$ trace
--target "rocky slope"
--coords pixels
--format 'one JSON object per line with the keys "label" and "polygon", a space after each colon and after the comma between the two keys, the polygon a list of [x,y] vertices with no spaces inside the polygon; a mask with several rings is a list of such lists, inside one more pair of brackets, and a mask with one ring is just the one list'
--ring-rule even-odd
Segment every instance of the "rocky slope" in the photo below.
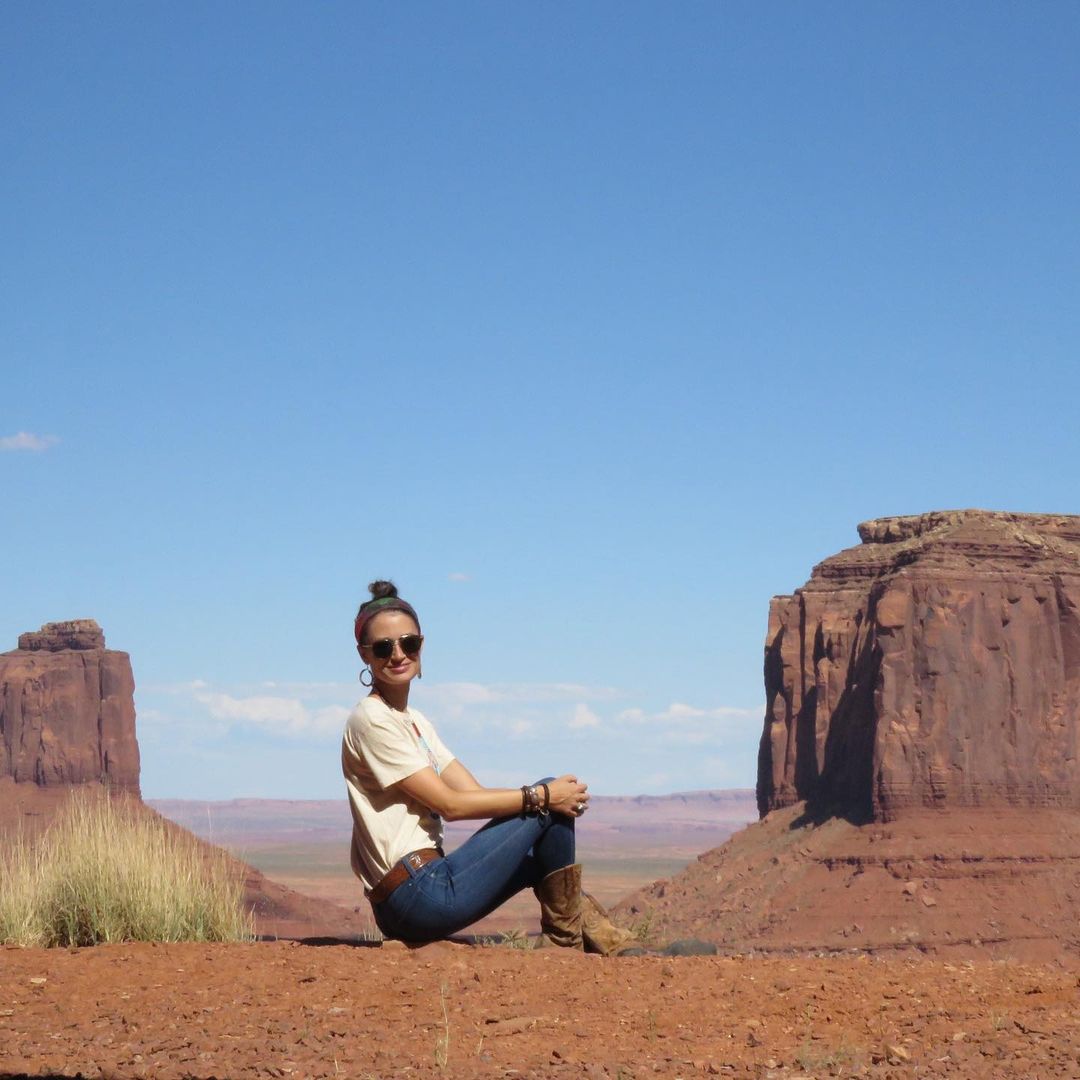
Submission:
{"label": "rocky slope", "polygon": [[765,662],[767,714],[759,756],[758,801],[762,813],[807,799],[813,808],[843,813],[853,820],[885,820],[914,807],[1080,806],[1080,516],[1017,514],[967,510],[882,519],[859,525],[862,543],[815,566],[810,581],[791,596],[776,596],[771,603]]}
{"label": "rocky slope", "polygon": [[854,950],[878,954],[912,951],[954,959],[991,956],[1080,967],[1076,926],[1080,905],[1080,815],[1068,810],[1000,808],[913,811],[892,822],[856,825],[839,816],[813,822],[802,804],[775,811],[705,854],[672,880],[659,881],[623,900],[615,911],[626,925],[645,923],[656,940],[694,936],[715,942],[726,952],[832,952]]}
{"label": "rocky slope", "polygon": [[50,786],[100,782],[113,788],[139,794],[139,753],[135,733],[134,684],[129,654],[105,648],[104,634],[93,619],[48,624],[39,631],[20,635],[17,650],[0,654],[0,776]]}

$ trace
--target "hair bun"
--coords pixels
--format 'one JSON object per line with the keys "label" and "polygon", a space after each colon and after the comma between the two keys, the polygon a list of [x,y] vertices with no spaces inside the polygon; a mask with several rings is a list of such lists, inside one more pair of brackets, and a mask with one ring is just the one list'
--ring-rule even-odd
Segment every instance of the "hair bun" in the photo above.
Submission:
{"label": "hair bun", "polygon": [[386,580],[378,580],[369,584],[368,588],[371,594],[373,600],[398,597],[398,591],[393,582]]}

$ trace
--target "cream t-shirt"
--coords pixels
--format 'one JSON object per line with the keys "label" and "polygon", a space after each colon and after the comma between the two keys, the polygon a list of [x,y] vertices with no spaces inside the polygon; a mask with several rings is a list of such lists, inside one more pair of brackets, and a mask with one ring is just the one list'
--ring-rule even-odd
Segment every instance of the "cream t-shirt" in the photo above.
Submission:
{"label": "cream t-shirt", "polygon": [[393,710],[379,697],[367,696],[358,703],[346,722],[342,744],[342,764],[353,821],[351,864],[367,894],[400,858],[412,851],[442,845],[442,821],[426,807],[397,790],[388,790],[397,782],[430,765],[440,773],[454,758],[425,717],[417,709]]}

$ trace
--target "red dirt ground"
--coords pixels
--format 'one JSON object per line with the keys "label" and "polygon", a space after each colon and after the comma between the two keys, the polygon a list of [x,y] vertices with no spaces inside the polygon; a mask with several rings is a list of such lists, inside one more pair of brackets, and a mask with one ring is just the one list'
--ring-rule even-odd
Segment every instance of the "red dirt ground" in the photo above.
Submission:
{"label": "red dirt ground", "polygon": [[[688,1077],[703,1075],[766,1078],[867,1077],[1080,1078],[1080,996],[1071,928],[1080,881],[1080,838],[1074,817],[994,815],[971,821],[939,818],[858,830],[836,821],[803,828],[789,812],[775,814],[706,855],[680,876],[636,895],[623,909],[626,915],[651,913],[659,933],[699,933],[740,956],[606,959],[577,954],[443,943],[416,950],[343,944],[358,916],[286,890],[250,871],[247,884],[261,931],[312,939],[227,945],[118,945],[66,951],[0,947],[0,1076],[141,1078],[354,1077]],[[55,808],[29,803],[12,809],[29,832]],[[990,959],[989,949],[1023,949],[1008,959]]]}
{"label": "red dirt ground", "polygon": [[1074,973],[1003,961],[953,964],[920,956],[782,956],[606,959],[558,950],[531,951],[441,943],[421,949],[263,942],[244,945],[116,945],[72,950],[0,949],[0,1075],[181,1078],[332,1077],[689,1077],[705,1075],[774,1078],[841,1076],[1067,1077],[1080,1076],[1080,988]]}

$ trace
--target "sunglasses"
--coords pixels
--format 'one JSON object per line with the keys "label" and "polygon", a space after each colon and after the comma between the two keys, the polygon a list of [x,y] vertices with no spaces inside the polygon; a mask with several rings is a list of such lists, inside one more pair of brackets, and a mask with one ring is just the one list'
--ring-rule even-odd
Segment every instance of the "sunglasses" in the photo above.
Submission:
{"label": "sunglasses", "polygon": [[424,637],[419,634],[405,634],[396,639],[390,638],[383,638],[372,642],[367,646],[376,658],[382,660],[390,659],[393,654],[395,644],[399,644],[403,653],[410,658],[415,658],[420,652]]}

